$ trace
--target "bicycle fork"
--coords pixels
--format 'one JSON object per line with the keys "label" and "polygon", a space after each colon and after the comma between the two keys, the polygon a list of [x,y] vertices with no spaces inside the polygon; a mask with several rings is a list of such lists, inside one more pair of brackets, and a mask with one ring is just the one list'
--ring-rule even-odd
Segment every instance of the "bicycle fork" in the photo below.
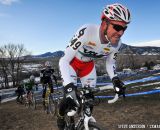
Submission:
{"label": "bicycle fork", "polygon": [[86,107],[88,108],[85,108],[84,117],[84,124],[85,130],[89,130],[89,125],[88,127],[89,123],[90,122],[96,122],[95,118],[92,116],[92,113],[90,107]]}

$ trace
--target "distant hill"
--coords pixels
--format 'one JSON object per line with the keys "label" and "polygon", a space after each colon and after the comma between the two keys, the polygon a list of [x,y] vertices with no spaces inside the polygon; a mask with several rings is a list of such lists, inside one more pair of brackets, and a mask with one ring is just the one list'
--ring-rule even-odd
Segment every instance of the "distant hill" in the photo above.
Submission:
{"label": "distant hill", "polygon": [[143,55],[160,55],[160,47],[154,47],[146,46],[142,47],[132,46],[124,44],[123,44],[120,51],[121,54],[128,54],[129,53]]}
{"label": "distant hill", "polygon": [[64,53],[63,51],[55,51],[57,52],[54,52],[50,53],[52,52],[47,52],[43,54],[38,55],[34,55],[33,58],[42,58],[55,57],[61,57],[65,54]]}
{"label": "distant hill", "polygon": [[[151,47],[147,46],[143,47],[129,46],[131,45],[122,44],[122,46],[120,50],[120,53],[123,54],[128,54],[133,53],[131,54],[146,55],[160,55],[160,47]],[[34,58],[42,58],[57,57],[61,57],[65,54],[64,53],[63,51],[58,51],[54,52],[47,52],[43,54],[31,56]]]}

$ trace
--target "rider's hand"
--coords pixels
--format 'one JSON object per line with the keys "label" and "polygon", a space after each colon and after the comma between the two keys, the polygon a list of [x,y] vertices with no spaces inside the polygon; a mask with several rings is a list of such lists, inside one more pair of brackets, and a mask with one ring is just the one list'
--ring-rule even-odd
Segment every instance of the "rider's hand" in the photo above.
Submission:
{"label": "rider's hand", "polygon": [[126,87],[125,87],[123,82],[117,77],[113,77],[112,80],[112,84],[113,82],[115,92],[119,95],[121,95],[125,96],[125,91]]}
{"label": "rider's hand", "polygon": [[76,107],[79,107],[80,105],[77,98],[77,87],[72,83],[70,83],[64,87],[64,92],[65,96],[64,94],[67,104],[69,105],[70,109],[72,109],[76,110]]}

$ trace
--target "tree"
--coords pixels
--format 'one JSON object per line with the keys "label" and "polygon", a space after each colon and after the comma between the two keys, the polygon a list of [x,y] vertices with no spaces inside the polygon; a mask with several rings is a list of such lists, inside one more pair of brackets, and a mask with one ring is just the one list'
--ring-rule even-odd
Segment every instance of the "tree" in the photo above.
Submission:
{"label": "tree", "polygon": [[[9,44],[5,45],[1,47],[0,46],[1,54],[2,54],[1,57],[2,62],[0,64],[2,67],[3,72],[5,80],[7,80],[7,79],[10,74],[11,76],[11,78],[13,83],[13,87],[15,87],[18,83],[19,85],[21,71],[22,69],[22,64],[25,59],[24,57],[26,54],[27,56],[29,52],[25,49],[23,44]],[[9,81],[5,81],[7,82]]]}
{"label": "tree", "polygon": [[[8,60],[6,58],[6,51],[2,48],[4,47],[0,47],[0,70],[2,79],[1,77],[2,81],[3,80],[1,84],[2,86],[7,87],[9,87],[8,72],[8,65],[9,67]],[[4,81],[4,85],[3,86],[3,81]]]}

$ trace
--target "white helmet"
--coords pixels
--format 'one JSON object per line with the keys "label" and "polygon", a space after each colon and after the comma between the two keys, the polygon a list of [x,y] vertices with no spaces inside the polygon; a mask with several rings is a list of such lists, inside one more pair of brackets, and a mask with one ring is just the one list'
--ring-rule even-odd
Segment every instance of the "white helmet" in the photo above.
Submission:
{"label": "white helmet", "polygon": [[120,4],[116,3],[115,4],[109,5],[106,6],[102,13],[101,19],[102,21],[105,17],[106,18],[110,20],[121,21],[127,22],[125,23],[130,23],[131,19],[130,13],[128,9],[124,6]]}
{"label": "white helmet", "polygon": [[51,63],[48,61],[45,62],[45,67],[51,67]]}
{"label": "white helmet", "polygon": [[30,78],[31,81],[34,81],[35,79],[34,75],[31,75]]}

